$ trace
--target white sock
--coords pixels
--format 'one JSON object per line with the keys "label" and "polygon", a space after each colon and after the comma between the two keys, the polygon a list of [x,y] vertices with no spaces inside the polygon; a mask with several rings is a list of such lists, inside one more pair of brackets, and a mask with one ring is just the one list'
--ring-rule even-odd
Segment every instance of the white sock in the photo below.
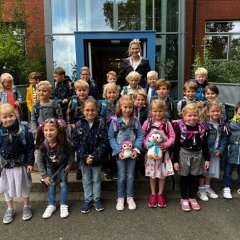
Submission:
{"label": "white sock", "polygon": [[206,185],[204,186],[206,191],[207,190],[210,188],[210,185]]}

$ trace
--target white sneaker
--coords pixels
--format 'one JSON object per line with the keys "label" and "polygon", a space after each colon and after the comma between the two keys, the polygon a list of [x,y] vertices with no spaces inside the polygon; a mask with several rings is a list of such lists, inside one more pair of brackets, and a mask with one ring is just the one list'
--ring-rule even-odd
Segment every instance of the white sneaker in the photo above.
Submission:
{"label": "white sneaker", "polygon": [[229,187],[225,187],[224,189],[223,187],[223,197],[227,199],[232,199],[231,190]]}
{"label": "white sneaker", "polygon": [[207,196],[213,199],[217,199],[218,197],[218,196],[214,191],[212,188],[207,188],[206,191]]}
{"label": "white sneaker", "polygon": [[237,192],[240,196],[240,187],[237,191]]}
{"label": "white sneaker", "polygon": [[69,216],[68,205],[61,205],[60,208],[60,217],[63,218],[67,218]]}
{"label": "white sneaker", "polygon": [[52,205],[48,205],[43,215],[41,216],[45,219],[50,218],[52,215],[56,210],[56,206]]}
{"label": "white sneaker", "polygon": [[206,193],[205,189],[199,189],[197,193],[197,194],[202,201],[208,201],[209,199]]}
{"label": "white sneaker", "polygon": [[133,198],[134,197],[128,197],[127,200],[127,202],[129,210],[135,210],[136,208],[136,204]]}
{"label": "white sneaker", "polygon": [[124,198],[118,198],[117,201],[116,209],[119,211],[125,210],[124,209]]}

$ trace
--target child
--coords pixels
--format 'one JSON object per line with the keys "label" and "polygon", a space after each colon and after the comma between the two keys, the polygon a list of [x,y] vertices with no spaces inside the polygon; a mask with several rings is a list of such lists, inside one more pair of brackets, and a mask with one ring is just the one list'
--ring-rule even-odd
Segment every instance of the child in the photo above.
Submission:
{"label": "child", "polygon": [[89,86],[89,96],[92,96],[94,99],[99,100],[100,98],[100,94],[97,86],[93,79],[90,79],[91,76],[90,71],[88,67],[85,66],[80,69],[80,75],[81,79],[87,82]]}
{"label": "child", "polygon": [[[143,132],[140,123],[137,118],[134,117],[133,112],[134,103],[132,97],[132,96],[126,94],[121,97],[118,104],[116,112],[117,117],[112,119],[109,129],[108,134],[109,141],[113,151],[112,155],[115,156],[116,155],[118,174],[118,178],[117,182],[118,188],[118,196],[116,208],[119,211],[124,210],[124,198],[127,197],[128,209],[132,210],[136,209],[136,205],[134,199],[134,172],[136,160],[137,155],[139,154],[142,146],[143,140]],[[122,147],[124,141],[130,141],[132,146],[132,151],[131,156],[125,159],[122,151]]]}
{"label": "child", "polygon": [[208,72],[205,68],[201,67],[199,68],[195,71],[195,78],[194,82],[197,83],[198,86],[196,95],[195,96],[197,101],[198,101],[202,102],[206,100],[205,96],[204,95],[204,90],[205,88],[208,84],[207,78],[208,76]]}
{"label": "child", "polygon": [[48,193],[48,205],[45,211],[42,216],[45,219],[50,218],[56,210],[56,186],[59,182],[60,186],[60,217],[64,218],[68,217],[69,213],[68,208],[68,172],[74,160],[75,153],[74,148],[71,142],[67,139],[66,130],[66,123],[62,120],[58,120],[54,118],[48,118],[38,129],[36,143],[36,148],[39,153],[38,161],[37,162],[40,175],[42,180],[47,187]]}
{"label": "child", "polygon": [[182,113],[183,120],[180,120],[175,126],[175,131],[176,135],[173,153],[174,168],[180,176],[180,182],[181,198],[180,203],[183,211],[190,211],[189,202],[193,210],[200,210],[200,207],[195,198],[197,192],[197,188],[198,176],[202,174],[203,167],[203,163],[202,159],[204,156],[205,164],[205,168],[208,169],[209,165],[209,159],[210,159],[206,137],[206,130],[203,125],[198,123],[199,119],[199,113],[197,105],[193,103],[187,105],[183,108]]}
{"label": "child", "polygon": [[147,102],[149,106],[152,98],[152,97],[157,96],[157,93],[155,87],[155,83],[157,82],[158,78],[158,73],[155,71],[149,71],[147,74],[147,81],[148,83],[145,89],[145,90],[147,94]]}
{"label": "child", "polygon": [[[166,207],[166,199],[163,194],[165,183],[165,175],[164,177],[161,170],[161,166],[166,158],[170,159],[167,148],[174,144],[175,134],[172,126],[170,122],[164,118],[166,107],[164,103],[158,99],[156,99],[151,101],[149,112],[150,118],[145,121],[142,127],[145,134],[144,145],[147,150],[147,143],[152,132],[151,130],[154,129],[160,130],[161,133],[164,139],[164,142],[160,143],[160,148],[164,153],[164,157],[163,161],[157,161],[153,159],[146,158],[145,167],[145,176],[150,177],[151,195],[148,203],[149,207],[154,208],[158,205],[160,208]],[[159,178],[159,188],[158,193],[156,196],[156,178]]]}
{"label": "child", "polygon": [[31,114],[31,130],[35,137],[39,124],[44,122],[46,119],[51,118],[63,119],[62,112],[62,111],[61,107],[56,100],[51,100],[50,98],[52,91],[52,85],[47,81],[40,81],[38,85],[37,91],[38,93],[38,97],[39,101],[36,101],[34,105],[33,106]]}
{"label": "child", "polygon": [[231,134],[229,138],[228,147],[228,151],[227,158],[225,162],[224,170],[223,183],[223,197],[227,199],[232,199],[231,191],[232,181],[231,177],[233,170],[236,165],[237,169],[237,176],[238,174],[237,186],[238,188],[237,193],[240,194],[240,142],[240,102],[236,104],[235,111],[235,115],[232,120],[231,120],[229,125],[231,132]]}
{"label": "child", "polygon": [[27,89],[26,96],[26,101],[28,109],[29,112],[31,113],[33,105],[36,102],[37,98],[37,85],[39,82],[41,78],[41,74],[37,72],[31,72],[28,77],[30,85]]}
{"label": "child", "polygon": [[157,92],[157,96],[153,96],[152,99],[159,99],[165,103],[166,105],[166,116],[171,122],[174,118],[174,117],[176,110],[175,102],[169,97],[170,87],[171,86],[170,82],[164,79],[160,79],[156,82],[155,87],[155,88]]}
{"label": "child", "polygon": [[11,104],[15,108],[18,118],[20,118],[20,104],[22,101],[22,97],[20,93],[14,85],[13,76],[8,73],[3,73],[0,78],[0,104],[7,103]]}
{"label": "child", "polygon": [[[109,71],[106,75],[107,79],[106,77],[107,83],[116,83],[117,79],[117,75],[115,71]],[[118,92],[120,92],[121,88],[121,87],[122,86],[118,85],[117,84]],[[106,85],[105,83],[103,86],[103,92]]]}
{"label": "child", "polygon": [[[217,97],[219,93],[219,90],[217,86],[213,84],[211,84],[211,83],[207,85],[204,90],[204,94],[206,99],[204,102],[204,106],[205,106],[210,102],[214,100],[217,100]],[[221,121],[226,122],[227,118],[225,104],[224,104],[220,102],[219,102],[221,106]]]}
{"label": "child", "polygon": [[88,213],[90,210],[93,203],[97,212],[104,210],[104,206],[101,200],[101,170],[102,160],[104,156],[106,150],[107,144],[107,132],[105,126],[104,120],[97,117],[98,113],[98,105],[96,99],[87,99],[83,104],[83,112],[84,116],[76,123],[76,127],[73,133],[73,140],[77,154],[77,158],[80,163],[78,168],[81,168],[83,178],[82,179],[83,186],[84,192],[84,202],[81,208],[81,213]]}
{"label": "child", "polygon": [[192,103],[196,103],[196,99],[195,97],[197,89],[197,84],[191,81],[186,81],[183,88],[184,98],[180,100],[177,104],[177,109],[179,117],[181,117],[181,113],[183,108],[188,104]]}
{"label": "child", "polygon": [[128,86],[124,86],[120,94],[123,96],[123,95],[128,94],[132,94],[136,91],[140,89],[141,89],[143,88],[138,85],[141,78],[141,76],[138,72],[134,71],[131,72],[127,75],[126,80],[128,82]]}
{"label": "child", "polygon": [[[111,122],[111,118],[115,115],[116,109],[116,105],[119,94],[118,88],[116,84],[112,82],[105,85],[103,93],[103,98],[105,99],[98,101],[99,113],[100,117],[103,118],[106,124],[108,129]],[[112,150],[109,144],[108,143],[105,159],[103,166],[104,172],[105,170],[104,176],[106,181],[111,181],[114,177],[115,179],[116,163],[114,158],[113,160],[112,154]]]}
{"label": "child", "polygon": [[221,114],[221,106],[219,102],[214,100],[209,102],[205,109],[206,115],[204,123],[206,127],[207,133],[207,141],[209,152],[211,157],[210,162],[210,166],[208,170],[204,172],[204,173],[199,179],[199,187],[197,193],[200,199],[204,201],[208,201],[209,199],[208,197],[215,199],[219,197],[210,186],[212,176],[213,178],[219,178],[220,166],[220,160],[227,146],[228,138],[229,133],[224,123],[220,120]]}
{"label": "child", "polygon": [[30,191],[32,183],[30,174],[33,170],[34,158],[34,142],[32,134],[28,131],[26,126],[19,124],[15,110],[13,106],[7,103],[0,106],[0,120],[1,124],[0,129],[0,139],[1,137],[0,146],[0,167],[1,171],[0,178],[0,192],[4,193],[5,198],[8,208],[5,214],[3,219],[3,223],[7,224],[12,222],[14,216],[13,201],[13,197],[18,197],[22,196],[24,205],[22,219],[25,220],[29,220],[32,216],[32,211],[29,202]]}
{"label": "child", "polygon": [[53,94],[53,98],[57,99],[62,109],[63,117],[63,118],[66,122],[67,113],[67,110],[69,101],[73,94],[73,90],[72,83],[71,79],[67,76],[65,75],[65,71],[62,67],[58,67],[53,70],[53,75],[55,83],[55,88]]}

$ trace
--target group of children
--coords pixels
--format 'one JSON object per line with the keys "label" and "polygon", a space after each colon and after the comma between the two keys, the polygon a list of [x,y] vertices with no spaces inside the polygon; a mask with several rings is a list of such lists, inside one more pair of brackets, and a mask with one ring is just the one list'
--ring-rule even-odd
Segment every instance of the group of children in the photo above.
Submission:
{"label": "group of children", "polygon": [[174,171],[180,175],[180,187],[181,197],[180,204],[183,211],[199,210],[200,206],[195,198],[197,194],[202,201],[219,197],[211,187],[211,177],[219,178],[220,161],[224,156],[223,197],[232,199],[231,190],[232,182],[231,177],[233,169],[237,164],[238,182],[238,191],[240,195],[240,103],[236,105],[234,118],[226,124],[226,111],[224,105],[217,100],[218,90],[215,85],[207,83],[207,71],[203,68],[198,69],[194,80],[184,82],[184,98],[177,103],[169,97],[170,83],[163,79],[159,79],[156,71],[150,71],[147,75],[148,84],[145,89],[138,85],[141,77],[137,72],[130,72],[126,78],[129,86],[124,86],[120,92],[120,86],[116,85],[116,74],[112,71],[107,74],[108,83],[103,87],[103,99],[99,100],[99,90],[91,78],[89,69],[85,67],[80,69],[81,80],[77,80],[74,84],[65,76],[64,68],[54,68],[55,87],[53,93],[51,83],[47,81],[39,81],[39,76],[36,72],[29,75],[30,86],[27,90],[27,103],[31,116],[30,132],[20,120],[18,108],[20,100],[14,94],[13,80],[10,74],[1,76],[1,82],[3,90],[0,94],[1,101],[0,110],[0,165],[1,169],[0,186],[0,192],[4,193],[8,208],[3,219],[3,224],[12,222],[14,214],[13,197],[22,196],[24,204],[23,213],[23,221],[32,218],[32,211],[29,202],[31,183],[31,173],[33,169],[35,148],[38,167],[42,182],[47,186],[48,194],[48,205],[42,216],[49,219],[56,210],[56,185],[60,182],[60,217],[65,218],[69,216],[68,203],[68,186],[67,182],[68,172],[72,165],[76,156],[82,175],[82,181],[84,192],[84,202],[81,208],[81,213],[88,213],[93,205],[97,211],[105,210],[101,197],[101,173],[103,169],[113,178],[115,167],[117,171],[117,200],[116,209],[120,211],[124,210],[125,200],[130,210],[136,209],[136,203],[134,199],[134,179],[136,167],[145,168],[145,176],[150,177],[150,188],[151,192],[148,204],[151,208],[159,207],[164,208],[167,204],[164,189],[166,177],[173,175]]}

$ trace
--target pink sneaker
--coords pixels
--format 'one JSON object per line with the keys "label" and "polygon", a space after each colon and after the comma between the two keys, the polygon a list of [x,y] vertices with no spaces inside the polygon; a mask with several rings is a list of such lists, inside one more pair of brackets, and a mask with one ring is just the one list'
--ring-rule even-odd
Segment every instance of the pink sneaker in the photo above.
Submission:
{"label": "pink sneaker", "polygon": [[158,207],[157,206],[157,196],[155,195],[151,195],[149,201],[148,206],[152,208]]}
{"label": "pink sneaker", "polygon": [[180,202],[181,207],[183,211],[190,211],[190,207],[189,202],[187,199],[181,199]]}
{"label": "pink sneaker", "polygon": [[192,209],[196,210],[200,210],[201,208],[197,201],[195,200],[197,199],[190,199],[189,197],[189,202],[192,208]]}
{"label": "pink sneaker", "polygon": [[159,207],[162,208],[166,207],[166,199],[163,194],[158,194],[157,198],[158,204]]}

